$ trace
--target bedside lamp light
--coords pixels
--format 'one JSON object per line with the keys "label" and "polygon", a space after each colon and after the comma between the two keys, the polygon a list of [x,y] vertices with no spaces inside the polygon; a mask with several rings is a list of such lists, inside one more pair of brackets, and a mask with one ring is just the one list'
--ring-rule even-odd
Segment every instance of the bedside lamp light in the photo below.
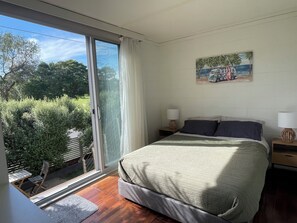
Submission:
{"label": "bedside lamp light", "polygon": [[176,130],[177,129],[177,125],[176,120],[180,119],[179,118],[179,110],[177,109],[167,109],[167,119],[170,120],[169,124],[169,128],[173,130]]}
{"label": "bedside lamp light", "polygon": [[297,113],[295,112],[279,112],[278,115],[278,127],[284,128],[282,132],[281,133],[281,137],[282,141],[292,143],[294,140],[296,136],[296,135],[293,129],[291,128],[297,128]]}

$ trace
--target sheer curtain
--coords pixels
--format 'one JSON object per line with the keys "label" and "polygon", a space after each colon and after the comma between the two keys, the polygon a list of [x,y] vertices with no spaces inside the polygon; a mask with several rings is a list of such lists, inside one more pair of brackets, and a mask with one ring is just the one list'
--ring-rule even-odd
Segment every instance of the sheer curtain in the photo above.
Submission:
{"label": "sheer curtain", "polygon": [[142,147],[147,144],[147,127],[143,88],[143,81],[141,69],[140,52],[140,45],[139,41],[124,37],[121,39],[120,52],[120,78],[121,112],[121,155],[124,155],[137,149]]}

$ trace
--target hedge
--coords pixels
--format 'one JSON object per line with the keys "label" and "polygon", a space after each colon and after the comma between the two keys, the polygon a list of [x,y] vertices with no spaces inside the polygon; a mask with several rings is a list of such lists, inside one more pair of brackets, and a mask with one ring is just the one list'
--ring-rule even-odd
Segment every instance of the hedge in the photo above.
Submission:
{"label": "hedge", "polygon": [[4,141],[6,149],[6,154],[8,165],[19,164],[25,167],[34,174],[39,173],[43,160],[47,160],[56,167],[61,167],[63,164],[63,156],[67,151],[68,136],[67,131],[72,128],[88,133],[84,137],[84,142],[89,143],[92,141],[90,132],[91,126],[91,118],[90,111],[74,102],[74,100],[66,96],[52,100],[42,100],[26,99],[19,101],[12,100],[8,101],[0,101],[0,116],[2,120]]}

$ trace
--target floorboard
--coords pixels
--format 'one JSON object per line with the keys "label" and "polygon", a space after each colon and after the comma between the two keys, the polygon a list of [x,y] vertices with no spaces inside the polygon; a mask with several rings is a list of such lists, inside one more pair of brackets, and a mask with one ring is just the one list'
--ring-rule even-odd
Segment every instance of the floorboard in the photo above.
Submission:
{"label": "floorboard", "polygon": [[[115,175],[109,176],[75,193],[85,198],[98,205],[99,210],[82,222],[85,223],[128,223],[132,222],[135,223],[139,222],[148,223],[175,223],[176,221],[155,212],[125,199],[120,195],[118,193],[117,180],[118,182],[118,176]],[[259,211],[254,218],[253,223],[297,223],[297,172],[293,171],[277,169],[272,169],[267,172],[265,185],[260,203]]]}
{"label": "floorboard", "polygon": [[255,217],[253,223],[297,223],[297,172],[288,170],[280,169],[272,169],[267,172],[265,185],[260,203],[260,207],[258,212]]}

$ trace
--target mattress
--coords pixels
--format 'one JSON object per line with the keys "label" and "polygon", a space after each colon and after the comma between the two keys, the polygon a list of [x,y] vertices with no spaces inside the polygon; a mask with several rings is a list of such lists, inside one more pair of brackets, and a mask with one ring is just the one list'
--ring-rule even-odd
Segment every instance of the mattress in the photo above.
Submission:
{"label": "mattress", "polygon": [[119,162],[119,175],[125,181],[145,188],[183,202],[187,204],[223,218],[232,222],[246,222],[252,219],[258,209],[262,190],[264,185],[265,175],[268,166],[267,151],[266,143],[250,140],[195,136],[183,134],[176,134],[133,152],[123,157]]}

